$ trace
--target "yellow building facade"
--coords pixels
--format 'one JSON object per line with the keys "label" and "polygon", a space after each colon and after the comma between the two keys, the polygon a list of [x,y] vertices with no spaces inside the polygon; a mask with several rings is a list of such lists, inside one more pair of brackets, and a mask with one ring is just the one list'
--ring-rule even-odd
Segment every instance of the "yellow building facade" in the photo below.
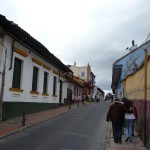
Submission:
{"label": "yellow building facade", "polygon": [[123,96],[127,97],[126,96],[130,99],[135,100],[144,100],[145,98],[145,76],[147,76],[147,100],[150,101],[150,76],[149,78],[150,74],[150,57],[148,57],[147,62],[147,75],[145,75],[145,68],[144,63],[142,63],[140,69],[136,72],[132,74],[127,76],[123,81]]}
{"label": "yellow building facade", "polygon": [[[123,85],[123,96],[126,97],[134,102],[135,107],[136,105],[138,116],[138,120],[136,123],[136,129],[139,135],[143,141],[146,141],[148,147],[150,147],[150,55],[147,60],[147,65],[146,70],[147,68],[147,72],[145,75],[145,66],[144,62],[141,64],[140,69],[132,74],[129,75],[122,81]],[[146,77],[146,81],[145,83],[145,79]],[[146,90],[145,88],[146,85]],[[146,134],[146,139],[145,137]],[[146,131],[145,129],[146,127]]]}

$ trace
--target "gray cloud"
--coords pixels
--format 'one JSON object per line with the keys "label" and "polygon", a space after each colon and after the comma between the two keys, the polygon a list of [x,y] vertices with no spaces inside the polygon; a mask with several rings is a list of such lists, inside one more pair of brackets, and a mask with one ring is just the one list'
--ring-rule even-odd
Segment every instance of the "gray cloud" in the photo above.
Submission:
{"label": "gray cloud", "polygon": [[[149,18],[150,14],[150,9],[149,0],[125,0],[127,1],[113,0],[98,1],[90,0],[78,0],[74,1],[64,0],[63,3],[59,0],[57,2],[50,0],[38,1],[32,0],[32,3],[36,3],[36,8],[30,7],[31,1],[27,0],[21,3],[19,0],[6,0],[1,3],[0,9],[2,14],[6,16],[8,19],[12,20],[28,32],[35,38],[45,45],[48,49],[64,63],[67,65],[76,62],[77,66],[84,66],[90,63],[93,72],[96,76],[96,83],[102,90],[107,91],[111,91],[112,70],[112,66],[113,62],[121,57],[127,53],[126,48],[131,46],[131,41],[135,39],[135,44],[141,44],[145,40],[147,36],[150,31],[150,22]],[[28,10],[26,13],[26,8],[28,5]]]}

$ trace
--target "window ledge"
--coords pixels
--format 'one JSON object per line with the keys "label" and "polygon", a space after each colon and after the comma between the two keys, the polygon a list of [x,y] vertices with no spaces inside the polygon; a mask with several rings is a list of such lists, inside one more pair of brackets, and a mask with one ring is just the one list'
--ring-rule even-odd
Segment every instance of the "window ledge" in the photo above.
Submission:
{"label": "window ledge", "polygon": [[9,91],[14,92],[24,93],[23,92],[24,90],[16,88],[9,88]]}
{"label": "window ledge", "polygon": [[30,94],[39,95],[39,92],[34,91],[30,91]]}
{"label": "window ledge", "polygon": [[57,95],[52,95],[52,97],[57,97]]}
{"label": "window ledge", "polygon": [[42,96],[49,96],[49,94],[43,93],[42,92]]}

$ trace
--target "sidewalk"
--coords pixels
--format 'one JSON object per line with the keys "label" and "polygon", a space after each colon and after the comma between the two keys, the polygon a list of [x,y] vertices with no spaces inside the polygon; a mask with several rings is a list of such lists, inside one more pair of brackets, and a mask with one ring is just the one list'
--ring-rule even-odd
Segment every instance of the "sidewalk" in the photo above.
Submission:
{"label": "sidewalk", "polygon": [[112,126],[110,121],[108,124],[108,125],[106,133],[106,137],[105,150],[147,150],[149,149],[145,148],[143,143],[137,135],[136,133],[133,139],[133,140],[132,144],[131,142],[125,142],[126,137],[127,136],[123,135],[122,140],[122,144],[114,143],[113,135],[112,130]]}
{"label": "sidewalk", "polygon": [[9,135],[19,131],[23,129],[34,125],[42,122],[53,118],[68,112],[73,110],[76,109],[82,106],[82,104],[80,101],[79,107],[77,103],[71,105],[71,109],[70,110],[68,105],[66,106],[61,106],[57,108],[51,108],[53,109],[43,111],[28,115],[25,116],[25,126],[22,126],[22,118],[24,117],[20,117],[12,119],[5,121],[1,121],[0,124],[0,139],[1,139]]}
{"label": "sidewalk", "polygon": [[[18,132],[25,128],[32,126],[36,124],[40,123],[58,116],[71,111],[83,106],[81,102],[79,105],[79,107],[77,103],[71,105],[71,109],[69,109],[69,106],[63,106],[56,108],[51,109],[36,113],[28,115],[25,116],[25,125],[26,126],[22,127],[22,117],[20,117],[12,119],[5,121],[0,122],[0,139],[1,139],[7,136],[16,132]],[[107,127],[106,133],[105,150],[149,150],[145,148],[137,135],[134,136],[134,141],[133,143],[125,142],[125,135],[123,135],[122,144],[118,144],[114,143],[112,132],[111,123],[109,123]],[[88,104],[87,102],[86,106]]]}

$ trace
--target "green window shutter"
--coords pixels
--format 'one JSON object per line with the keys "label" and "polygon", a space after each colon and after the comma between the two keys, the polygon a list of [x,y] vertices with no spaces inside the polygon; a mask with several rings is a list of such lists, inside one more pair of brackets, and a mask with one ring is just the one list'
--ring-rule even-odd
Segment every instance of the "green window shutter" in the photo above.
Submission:
{"label": "green window shutter", "polygon": [[57,77],[54,76],[53,87],[53,95],[56,95],[56,89]]}
{"label": "green window shutter", "polygon": [[32,87],[32,91],[37,91],[37,87],[38,75],[38,68],[34,66],[33,69],[33,74]]}
{"label": "green window shutter", "polygon": [[43,93],[45,93],[46,95],[47,91],[47,87],[48,77],[48,73],[46,72],[44,72],[44,78],[43,89]]}
{"label": "green window shutter", "polygon": [[22,60],[21,60],[17,58],[15,58],[14,64],[14,68],[13,77],[12,88],[16,88],[20,89],[21,75],[22,64]]}

